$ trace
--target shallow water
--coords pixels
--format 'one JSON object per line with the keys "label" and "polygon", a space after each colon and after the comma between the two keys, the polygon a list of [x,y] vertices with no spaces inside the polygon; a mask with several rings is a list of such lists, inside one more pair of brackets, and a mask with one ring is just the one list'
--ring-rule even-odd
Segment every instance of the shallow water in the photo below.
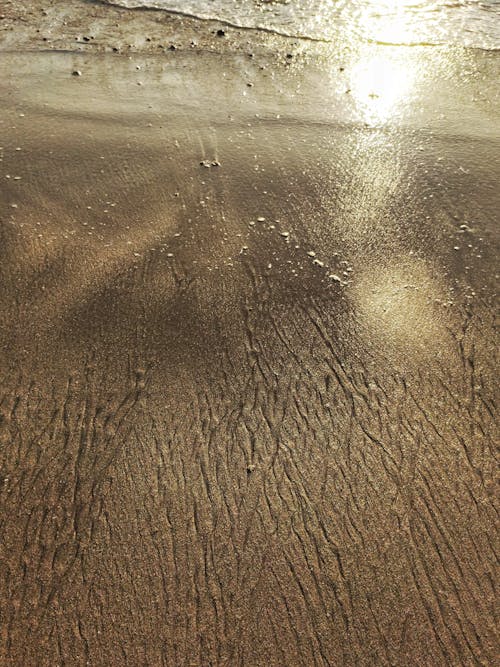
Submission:
{"label": "shallow water", "polygon": [[405,44],[426,44],[451,43],[487,49],[500,49],[500,0],[461,0],[457,2],[448,2],[444,0],[417,2],[410,0],[259,0],[181,0],[111,0],[109,3],[131,8],[144,7],[156,8],[191,15],[205,19],[216,19],[241,27],[265,29],[285,34],[330,41],[340,37],[359,36],[378,43]]}

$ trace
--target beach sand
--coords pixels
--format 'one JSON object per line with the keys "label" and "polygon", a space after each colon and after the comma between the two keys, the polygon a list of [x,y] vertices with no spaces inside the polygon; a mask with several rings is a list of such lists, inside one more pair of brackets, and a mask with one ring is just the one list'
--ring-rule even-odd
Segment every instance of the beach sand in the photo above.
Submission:
{"label": "beach sand", "polygon": [[[1,664],[15,666],[141,666],[493,665],[497,654],[494,621],[495,539],[495,272],[500,176],[497,54],[454,47],[293,46],[293,40],[258,36],[250,57],[246,30],[224,42],[198,22],[193,30],[208,33],[206,46],[190,47],[191,22],[162,17],[162,29],[185,46],[155,54],[145,41],[129,54],[107,53],[111,38],[81,52],[41,52],[35,36],[6,40],[0,58],[1,401],[0,406]],[[376,79],[378,71],[389,72],[394,85]],[[161,21],[155,12],[141,14],[146,21]]]}

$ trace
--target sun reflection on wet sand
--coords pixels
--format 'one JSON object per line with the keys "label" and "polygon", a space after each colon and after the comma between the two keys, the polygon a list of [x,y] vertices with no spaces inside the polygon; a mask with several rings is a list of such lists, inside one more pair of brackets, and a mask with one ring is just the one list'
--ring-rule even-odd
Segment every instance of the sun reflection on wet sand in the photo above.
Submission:
{"label": "sun reflection on wet sand", "polygon": [[374,52],[368,48],[361,51],[358,59],[352,68],[350,79],[350,90],[356,105],[356,109],[363,120],[370,125],[375,125],[386,122],[398,115],[410,104],[414,88],[417,82],[417,73],[414,59],[409,57],[407,53],[392,49],[382,52],[378,51]]}
{"label": "sun reflection on wet sand", "polygon": [[[379,0],[365,5],[358,15],[354,32],[368,36],[371,43],[361,42],[357,44],[357,55],[350,71],[350,86],[349,91],[352,95],[357,109],[364,122],[370,124],[378,124],[387,122],[405,109],[409,110],[414,93],[419,81],[419,63],[409,48],[396,45],[411,43],[414,32],[418,26],[409,20],[408,7],[415,4],[406,0],[400,2]],[[378,42],[377,47],[372,42]]]}
{"label": "sun reflection on wet sand", "polygon": [[[406,11],[412,2],[381,2],[370,4],[367,10],[359,12],[357,32],[372,35],[377,44],[358,43],[355,47],[353,60],[348,72],[348,92],[352,99],[355,117],[365,127],[355,132],[354,153],[357,157],[357,170],[349,184],[347,195],[350,210],[358,212],[351,222],[350,235],[356,235],[360,244],[373,237],[374,232],[383,247],[390,235],[399,238],[398,221],[391,213],[391,203],[401,187],[401,145],[392,130],[411,122],[419,108],[419,102],[427,76],[421,53],[401,44],[411,42],[413,29]],[[370,340],[385,348],[387,342],[395,351],[405,349],[418,357],[423,349],[434,354],[444,340],[446,331],[445,321],[446,286],[439,281],[426,263],[410,256],[396,255],[382,259],[376,242],[369,253],[374,253],[356,277],[351,292],[361,327]]]}
{"label": "sun reflection on wet sand", "polygon": [[353,289],[353,295],[357,308],[358,317],[371,340],[384,340],[396,349],[406,348],[412,352],[425,350],[433,355],[446,338],[447,330],[446,326],[448,298],[446,287],[439,282],[424,262],[415,260],[411,262],[403,258],[400,262],[389,263],[386,267],[371,267],[361,274]]}

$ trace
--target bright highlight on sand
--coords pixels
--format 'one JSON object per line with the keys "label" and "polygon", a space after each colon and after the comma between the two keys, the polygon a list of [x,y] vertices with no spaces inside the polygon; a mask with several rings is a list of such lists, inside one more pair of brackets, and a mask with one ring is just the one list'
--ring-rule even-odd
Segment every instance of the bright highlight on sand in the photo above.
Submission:
{"label": "bright highlight on sand", "polygon": [[366,52],[361,52],[359,60],[352,69],[350,78],[351,86],[350,90],[355,99],[359,111],[363,119],[370,124],[375,124],[387,121],[398,114],[400,104],[402,103],[408,106],[408,97],[412,95],[412,90],[415,83],[415,61],[407,58],[405,54],[381,53],[367,56]]}

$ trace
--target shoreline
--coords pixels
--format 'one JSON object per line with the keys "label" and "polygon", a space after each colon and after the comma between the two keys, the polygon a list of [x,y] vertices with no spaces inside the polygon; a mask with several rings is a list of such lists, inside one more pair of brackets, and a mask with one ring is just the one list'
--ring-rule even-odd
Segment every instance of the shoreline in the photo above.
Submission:
{"label": "shoreline", "polygon": [[[302,39],[267,33],[260,30],[252,30],[251,39],[247,29],[226,26],[224,22],[193,18],[153,9],[127,9],[98,2],[92,3],[73,0],[66,2],[63,10],[57,0],[35,0],[28,9],[15,0],[7,0],[0,22],[0,50],[34,50],[38,48],[90,52],[111,52],[127,54],[142,53],[156,53],[158,49],[167,50],[173,46],[178,50],[206,50],[219,53],[259,51],[274,52],[294,46],[302,50]],[[224,35],[216,35],[222,28]]]}
{"label": "shoreline", "polygon": [[443,47],[497,53],[500,47],[456,43],[446,39],[434,42],[418,41],[396,42],[339,32],[338,36],[325,38],[308,35],[294,35],[269,27],[240,26],[224,19],[200,17],[179,11],[150,7],[127,8],[94,0],[68,0],[63,7],[55,0],[35,0],[27,7],[17,0],[7,0],[0,16],[0,50],[47,50],[101,52],[109,51],[128,54],[139,53],[154,53],[159,49],[197,49],[220,53],[258,51],[262,50],[270,55],[284,49],[296,48],[299,53],[323,54],[343,47],[338,42],[342,37],[349,42],[354,40],[377,46],[400,47]]}

